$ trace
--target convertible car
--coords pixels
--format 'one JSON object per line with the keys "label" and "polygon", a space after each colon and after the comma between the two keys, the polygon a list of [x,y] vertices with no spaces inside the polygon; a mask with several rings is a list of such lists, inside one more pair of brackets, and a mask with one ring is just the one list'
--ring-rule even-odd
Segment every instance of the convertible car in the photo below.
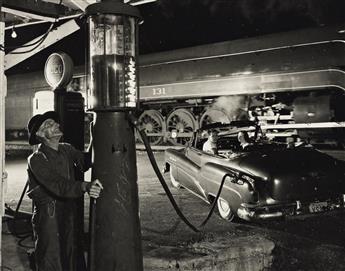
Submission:
{"label": "convertible car", "polygon": [[[219,126],[217,145],[218,150],[217,154],[202,152],[202,146],[205,141],[202,131],[197,132],[191,145],[181,150],[167,149],[165,153],[165,172],[169,171],[172,185],[177,188],[182,187],[211,204],[215,199],[220,187],[221,181],[225,178],[223,187],[217,202],[218,211],[221,217],[230,221],[237,217],[248,221],[306,214],[320,213],[338,209],[344,209],[345,203],[345,163],[300,142],[291,144],[269,142],[259,131],[259,126],[241,125],[237,122]],[[237,133],[243,130],[251,130],[252,138],[251,148],[246,150],[241,148],[237,138]]]}

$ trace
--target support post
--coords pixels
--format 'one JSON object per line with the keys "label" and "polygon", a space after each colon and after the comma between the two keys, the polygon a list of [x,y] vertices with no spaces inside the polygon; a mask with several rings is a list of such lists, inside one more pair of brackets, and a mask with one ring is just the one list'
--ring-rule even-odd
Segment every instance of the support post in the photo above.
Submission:
{"label": "support post", "polygon": [[[0,20],[0,44],[2,48],[0,51],[0,178],[1,176],[0,185],[0,217],[4,216],[4,188],[7,175],[4,169],[5,165],[5,103],[6,91],[7,87],[6,78],[4,72],[4,48],[5,24],[2,19],[2,14],[0,14],[1,19]],[[0,233],[0,252],[2,249],[2,238]],[[2,266],[2,258],[0,254],[0,266]],[[2,223],[0,223],[0,232],[2,232]],[[1,9],[1,0],[0,2],[0,11]]]}

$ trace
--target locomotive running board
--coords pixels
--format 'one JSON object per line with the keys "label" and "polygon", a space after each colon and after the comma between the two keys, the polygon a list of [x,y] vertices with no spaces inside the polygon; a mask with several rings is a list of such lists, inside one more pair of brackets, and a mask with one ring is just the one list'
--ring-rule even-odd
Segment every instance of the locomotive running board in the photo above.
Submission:
{"label": "locomotive running board", "polygon": [[266,125],[262,125],[259,127],[263,130],[278,129],[307,129],[326,128],[345,128],[345,122],[319,122],[317,123],[304,123],[284,124],[278,124]]}

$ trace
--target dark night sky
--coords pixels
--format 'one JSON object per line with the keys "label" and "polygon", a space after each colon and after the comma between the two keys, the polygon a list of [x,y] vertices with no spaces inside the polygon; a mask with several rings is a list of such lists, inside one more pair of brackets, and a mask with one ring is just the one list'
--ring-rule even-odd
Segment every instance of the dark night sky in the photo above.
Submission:
{"label": "dark night sky", "polygon": [[[345,24],[345,0],[158,0],[157,2],[139,6],[140,11],[144,19],[144,24],[140,25],[139,32],[139,52],[143,54],[223,41],[297,29],[302,28],[326,25]],[[58,51],[63,51],[71,55],[76,65],[83,64],[86,55],[85,50],[87,45],[86,28],[85,23],[81,22],[82,29],[38,54],[25,61],[9,71],[10,73],[25,72],[43,69],[46,58],[52,53]],[[49,24],[39,26],[17,29],[18,38],[14,40],[9,36],[10,30],[6,38],[6,46],[15,45],[30,39],[32,35],[36,36],[45,32]]]}

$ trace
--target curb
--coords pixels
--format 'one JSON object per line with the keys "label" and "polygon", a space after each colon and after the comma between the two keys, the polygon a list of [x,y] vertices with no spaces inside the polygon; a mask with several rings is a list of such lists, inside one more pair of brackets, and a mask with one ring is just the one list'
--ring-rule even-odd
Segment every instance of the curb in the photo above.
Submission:
{"label": "curb", "polygon": [[144,255],[144,271],[180,270],[216,271],[257,271],[267,269],[272,265],[273,257],[272,252],[275,246],[273,242],[262,237],[258,236],[252,236],[248,237],[241,237],[231,240],[220,237],[210,242],[204,241],[190,245],[178,247],[164,246],[154,248]]}

